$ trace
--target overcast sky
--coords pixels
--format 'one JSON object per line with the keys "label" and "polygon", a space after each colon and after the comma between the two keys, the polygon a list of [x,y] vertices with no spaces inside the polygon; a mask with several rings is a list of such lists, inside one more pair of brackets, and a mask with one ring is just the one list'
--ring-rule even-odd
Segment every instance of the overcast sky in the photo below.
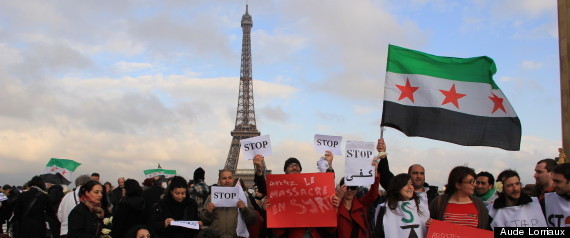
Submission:
{"label": "overcast sky", "polygon": [[[73,176],[99,171],[103,181],[115,181],[120,176],[144,180],[143,170],[157,167],[157,162],[190,180],[196,167],[205,167],[207,183],[215,183],[218,169],[224,166],[231,140],[230,131],[234,128],[238,94],[242,32],[240,20],[245,11],[245,2],[236,0],[200,1],[196,0],[160,1],[63,1],[20,0],[0,2],[0,183],[22,184],[41,171],[50,158],[67,158],[82,163]],[[495,148],[463,146],[421,138],[410,138],[389,127],[385,135],[392,170],[395,174],[405,172],[410,164],[419,163],[426,167],[426,182],[441,186],[445,184],[450,169],[458,165],[468,165],[477,171],[486,170],[496,175],[505,168],[517,169],[524,183],[534,183],[532,176],[536,160],[557,156],[557,148],[561,146],[560,90],[556,0],[473,0],[469,1],[431,0],[374,1],[370,0],[249,0],[249,13],[253,16],[252,43],[255,106],[259,131],[272,137],[273,155],[266,157],[267,166],[276,173],[282,173],[284,160],[289,157],[299,157],[305,172],[316,172],[316,162],[320,156],[313,147],[313,134],[338,135],[350,140],[375,142],[379,136],[388,43],[437,55],[459,57],[489,56],[495,60],[498,70],[494,79],[510,101],[522,123],[521,152],[510,152]],[[336,156],[333,166],[338,174],[344,174],[344,157]],[[238,168],[252,168],[252,162],[241,158]]]}

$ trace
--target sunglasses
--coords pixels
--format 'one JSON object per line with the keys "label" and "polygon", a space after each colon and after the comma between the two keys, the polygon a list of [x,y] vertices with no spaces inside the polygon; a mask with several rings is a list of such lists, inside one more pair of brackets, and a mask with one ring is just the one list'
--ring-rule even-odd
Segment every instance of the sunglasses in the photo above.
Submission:
{"label": "sunglasses", "polygon": [[359,188],[356,186],[347,186],[347,189],[350,190],[356,190]]}

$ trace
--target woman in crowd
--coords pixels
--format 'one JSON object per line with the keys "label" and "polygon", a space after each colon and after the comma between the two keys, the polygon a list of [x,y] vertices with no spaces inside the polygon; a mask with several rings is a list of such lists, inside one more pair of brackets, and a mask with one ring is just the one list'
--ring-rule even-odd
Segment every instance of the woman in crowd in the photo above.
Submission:
{"label": "woman in crowd", "polygon": [[[421,204],[420,197],[414,191],[412,180],[410,175],[402,173],[396,176],[391,179],[386,192],[386,202],[378,206],[376,214],[376,218],[374,230],[374,237],[425,237],[427,233],[426,223],[429,218],[428,204]],[[411,236],[413,232],[417,236]]]}
{"label": "woman in crowd", "polygon": [[[379,195],[378,193],[380,178],[378,172],[376,174],[374,182],[366,194],[360,198],[356,197],[358,186],[346,186],[344,177],[340,180],[340,186],[341,192],[343,196],[337,211],[338,223],[337,227],[338,237],[343,238],[371,237],[371,229],[368,220],[368,213],[367,209],[372,205]],[[373,170],[376,171],[377,167]],[[376,167],[377,163],[375,163]]]}
{"label": "woman in crowd", "polygon": [[[439,196],[431,202],[429,209],[431,218],[463,225],[477,228],[490,230],[489,223],[489,218],[488,211],[483,202],[479,199],[473,196],[475,185],[475,171],[471,168],[463,166],[459,166],[452,169],[449,175],[445,193]],[[428,222],[429,227],[430,222]]]}
{"label": "woman in crowd", "polygon": [[151,225],[152,230],[160,237],[166,238],[191,237],[189,238],[196,237],[198,232],[197,230],[185,228],[177,226],[171,226],[171,222],[180,220],[187,221],[198,221],[198,211],[196,202],[187,196],[187,182],[183,177],[175,176],[170,181],[163,197],[156,205],[152,212]]}
{"label": "woman in crowd", "polygon": [[126,236],[122,236],[118,238],[121,238],[123,237],[128,238],[149,238],[153,237],[150,232],[148,228],[145,226],[140,225],[134,227],[129,230]]}
{"label": "woman in crowd", "polygon": [[15,220],[14,229],[15,233],[14,237],[23,238],[30,238],[47,237],[46,219],[46,215],[50,220],[57,219],[54,208],[50,205],[50,201],[46,191],[46,186],[42,179],[38,176],[34,176],[27,184],[29,190],[21,194],[16,202],[13,219]]}
{"label": "woman in crowd", "polygon": [[80,197],[80,203],[69,213],[69,223],[68,238],[82,238],[93,237],[91,238],[100,237],[104,218],[109,213],[105,208],[104,201],[105,193],[102,185],[98,182],[94,180],[91,180],[80,187],[79,195]]}
{"label": "woman in crowd", "polygon": [[121,238],[134,226],[146,224],[146,208],[144,199],[141,197],[142,189],[137,180],[131,179],[127,179],[124,185],[126,192],[125,197],[120,201],[117,209],[114,215],[112,233],[112,237],[117,237]]}

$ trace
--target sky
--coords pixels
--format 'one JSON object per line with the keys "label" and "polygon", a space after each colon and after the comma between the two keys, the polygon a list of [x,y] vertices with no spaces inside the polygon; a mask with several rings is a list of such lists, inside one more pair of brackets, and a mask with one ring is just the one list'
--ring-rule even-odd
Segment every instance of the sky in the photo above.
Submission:
{"label": "sky", "polygon": [[[24,0],[0,2],[0,173],[0,183],[20,185],[41,172],[50,158],[66,158],[82,163],[73,176],[98,172],[103,180],[116,184],[118,176],[144,180],[143,170],[163,166],[190,180],[197,166],[206,169],[206,183],[216,183],[218,169],[223,168],[230,147],[237,109],[242,33],[240,22],[245,10],[245,1],[231,0],[202,1],[194,0],[56,1]],[[344,140],[376,142],[379,137],[388,44],[392,44],[436,55],[458,57],[489,56],[495,60],[498,70],[494,79],[514,108],[522,124],[521,150],[516,152],[487,147],[467,147],[424,138],[408,137],[395,129],[387,128],[384,133],[391,169],[396,174],[405,172],[411,164],[420,163],[426,168],[426,182],[442,187],[452,167],[464,165],[496,174],[507,168],[518,170],[523,183],[534,183],[533,170],[538,159],[558,157],[557,148],[561,147],[561,120],[557,12],[555,0],[464,0],[403,0],[399,1],[377,0],[249,0],[249,13],[253,17],[252,40],[253,82],[257,127],[262,135],[270,135],[273,154],[264,158],[268,168],[280,175],[286,158],[295,157],[301,161],[304,172],[317,172],[316,161],[322,156],[314,150],[313,139],[314,134],[343,136]],[[344,174],[344,157],[336,156],[332,165],[337,174]],[[254,168],[251,161],[241,157],[238,168]]]}

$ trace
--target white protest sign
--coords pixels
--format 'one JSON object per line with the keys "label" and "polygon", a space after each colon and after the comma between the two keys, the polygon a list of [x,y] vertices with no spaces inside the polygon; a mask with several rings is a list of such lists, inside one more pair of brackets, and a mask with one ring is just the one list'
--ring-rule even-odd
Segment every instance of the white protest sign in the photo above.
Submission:
{"label": "white protest sign", "polygon": [[272,155],[272,151],[270,139],[269,135],[263,135],[246,139],[240,140],[241,145],[242,157],[247,159],[252,160],[257,153],[264,156]]}
{"label": "white protest sign", "polygon": [[329,167],[328,163],[325,159],[324,161],[324,156],[320,158],[317,162],[317,169],[322,173],[326,172],[326,171]]}
{"label": "white protest sign", "polygon": [[371,164],[374,157],[375,143],[369,142],[347,141],[346,148],[345,173],[345,184],[348,186],[367,186],[374,183],[374,177],[375,175],[374,166]]}
{"label": "white protest sign", "polygon": [[199,222],[197,221],[171,221],[170,225],[173,226],[177,226],[186,228],[199,230]]}
{"label": "white protest sign", "polygon": [[239,200],[239,194],[238,196],[239,188],[237,187],[228,187],[212,186],[211,189],[211,198],[212,204],[213,202],[216,207],[236,207]]}
{"label": "white protest sign", "polygon": [[342,155],[340,146],[342,141],[342,136],[331,136],[325,135],[315,134],[314,139],[314,144],[315,148],[318,153],[325,153],[325,151],[329,150],[334,155]]}

